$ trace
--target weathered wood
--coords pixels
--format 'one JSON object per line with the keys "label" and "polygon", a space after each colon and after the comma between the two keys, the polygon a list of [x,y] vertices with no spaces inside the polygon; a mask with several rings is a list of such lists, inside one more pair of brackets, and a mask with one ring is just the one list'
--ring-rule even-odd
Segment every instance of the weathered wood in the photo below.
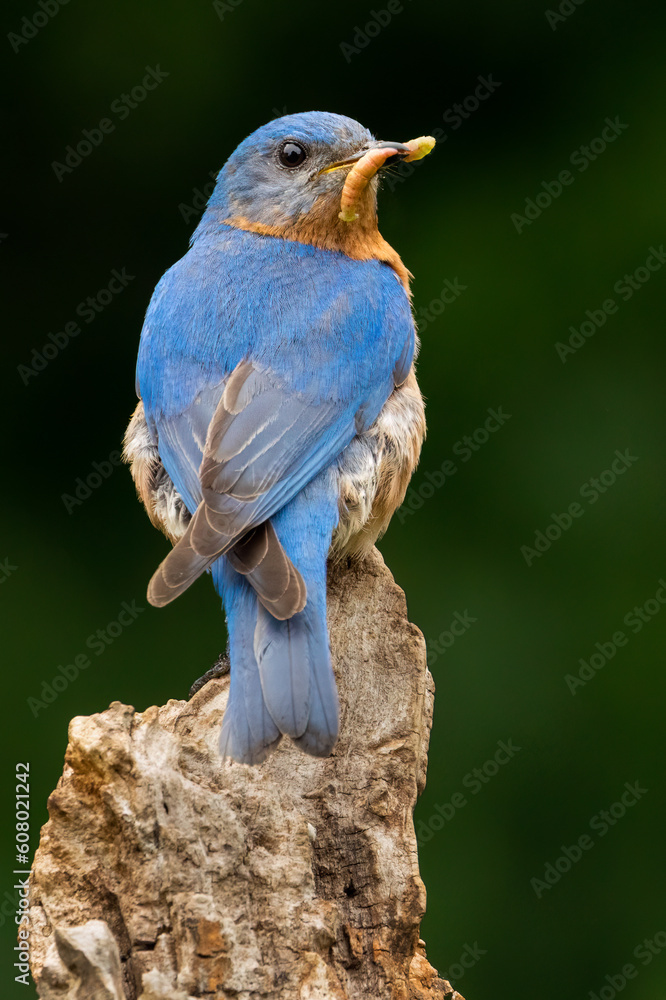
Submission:
{"label": "weathered wood", "polygon": [[175,701],[140,712],[116,702],[105,713],[72,719],[64,773],[49,800],[49,820],[43,829],[31,877],[32,972],[43,1000],[186,1000],[197,997],[297,1000],[463,1000],[428,964],[418,930],[425,907],[425,890],[420,877],[412,813],[425,779],[433,693],[422,634],[408,621],[404,596],[375,550],[362,565],[335,569],[329,579],[329,621],[341,702],[341,737],[332,757],[321,760],[305,756],[285,740],[264,765],[253,768],[220,760],[216,743],[228,691],[228,676],[209,681],[189,702]]}

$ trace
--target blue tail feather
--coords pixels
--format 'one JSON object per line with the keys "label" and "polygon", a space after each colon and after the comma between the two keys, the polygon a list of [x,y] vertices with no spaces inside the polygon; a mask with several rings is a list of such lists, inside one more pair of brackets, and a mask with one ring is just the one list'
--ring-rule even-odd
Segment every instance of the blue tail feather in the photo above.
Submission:
{"label": "blue tail feather", "polygon": [[310,712],[310,662],[307,629],[302,612],[282,622],[274,618],[264,607],[259,606],[254,639],[254,651],[259,672],[264,701],[272,718],[281,732],[294,738],[302,735],[306,728]]}
{"label": "blue tail feather", "polygon": [[293,741],[302,750],[314,756],[327,756],[332,750],[337,740],[339,725],[339,709],[337,687],[331,663],[325,608],[323,614],[317,611],[309,611],[307,606],[302,614],[314,619],[308,628],[310,677],[310,709],[308,723],[302,735]]}
{"label": "blue tail feather", "polygon": [[300,572],[307,587],[307,601],[303,610],[284,620],[275,619],[258,600],[248,580],[234,570],[224,556],[213,565],[214,582],[223,599],[228,622],[231,666],[230,693],[219,744],[223,754],[245,763],[259,763],[274,749],[282,735],[289,735],[300,749],[314,756],[326,756],[332,751],[338,736],[339,712],[337,689],[331,662],[326,617],[326,562],[332,531],[338,516],[335,495],[325,477],[319,477],[273,518],[273,525],[288,556]]}
{"label": "blue tail feather", "polygon": [[328,755],[335,744],[338,732],[338,700],[336,686],[331,664],[325,615],[316,608],[306,604],[306,609],[285,621],[275,620],[264,607],[259,606],[255,642],[255,647],[264,698],[268,711],[282,733],[290,735],[301,749],[318,756]]}
{"label": "blue tail feather", "polygon": [[221,558],[212,569],[216,584],[223,593],[227,606],[230,657],[232,664],[229,697],[220,735],[220,751],[223,757],[230,757],[240,762],[252,764],[261,762],[279,742],[281,734],[271,717],[265,705],[258,668],[253,649],[253,638],[258,602],[253,590],[242,577],[230,568]]}

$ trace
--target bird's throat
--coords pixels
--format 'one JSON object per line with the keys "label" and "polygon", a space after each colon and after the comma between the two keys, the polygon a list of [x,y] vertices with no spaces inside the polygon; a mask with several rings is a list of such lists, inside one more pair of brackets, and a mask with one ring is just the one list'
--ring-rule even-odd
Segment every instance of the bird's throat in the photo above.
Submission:
{"label": "bird's throat", "polygon": [[224,219],[225,224],[262,235],[276,237],[315,246],[321,249],[341,252],[354,260],[365,260],[376,259],[386,263],[393,268],[408,294],[411,275],[398,254],[379,233],[374,198],[364,199],[359,212],[359,217],[352,223],[342,221],[339,217],[339,198],[322,197],[316,202],[311,211],[297,220],[283,225],[269,225],[251,220],[240,214]]}

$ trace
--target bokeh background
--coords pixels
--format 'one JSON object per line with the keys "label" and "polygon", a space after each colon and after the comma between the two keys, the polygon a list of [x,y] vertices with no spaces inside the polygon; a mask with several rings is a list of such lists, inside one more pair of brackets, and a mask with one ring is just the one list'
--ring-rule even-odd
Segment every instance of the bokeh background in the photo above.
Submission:
{"label": "bokeh background", "polygon": [[[0,898],[3,997],[36,995],[13,981],[13,774],[16,761],[30,761],[33,850],[61,769],[70,717],[102,711],[116,698],[141,709],[181,696],[225,646],[223,618],[207,580],[162,612],[147,607],[144,586],[167,547],[137,504],[128,471],[112,464],[134,402],[133,369],[143,314],[157,279],[187,248],[210,176],[249,131],[285,111],[332,110],[358,118],[380,137],[399,140],[440,129],[445,137],[429,160],[386,184],[380,204],[381,229],[414,273],[415,306],[422,330],[420,381],[428,403],[429,435],[408,501],[380,546],[426,639],[437,690],[428,782],[416,814],[429,907],[422,929],[431,962],[470,1000],[612,996],[609,981],[629,962],[638,970],[624,990],[627,1000],[657,1000],[666,994],[666,953],[634,952],[646,938],[666,943],[664,856],[664,648],[666,613],[655,597],[666,571],[663,519],[664,443],[664,294],[666,270],[640,271],[630,298],[615,288],[666,241],[663,5],[653,2],[566,3],[546,10],[542,2],[393,2],[387,24],[386,3],[277,4],[262,0],[188,3],[163,0],[68,3],[36,31],[28,22],[42,8],[13,0],[4,7],[5,178],[0,247],[5,281],[2,588],[4,716],[0,734],[4,812]],[[31,710],[44,688],[132,600],[145,610],[50,704]],[[58,354],[26,376],[41,349],[123,268],[132,279]],[[79,165],[58,179],[52,165],[105,117],[115,126]],[[575,501],[585,512],[529,565],[522,549]],[[556,348],[610,297],[618,309],[563,362]],[[572,694],[566,680],[620,629],[629,640]],[[547,890],[533,882],[586,832],[595,845]],[[574,180],[526,225],[511,219],[566,168]],[[110,110],[145,77],[147,65],[169,75],[129,113]],[[646,790],[602,837],[596,816],[620,800],[627,782]],[[592,505],[579,490],[612,466],[617,449],[632,458]],[[110,460],[112,472],[75,505],[77,483]],[[625,126],[603,152],[597,142],[608,117]],[[474,433],[499,408],[511,416],[492,434]],[[474,621],[452,644],[448,629],[456,613]],[[499,767],[492,763],[499,741],[521,748]],[[479,76],[494,81],[492,93],[473,107]],[[622,621],[649,602],[639,631]],[[440,476],[445,461],[455,462],[456,474]],[[465,434],[477,447],[466,457]]]}

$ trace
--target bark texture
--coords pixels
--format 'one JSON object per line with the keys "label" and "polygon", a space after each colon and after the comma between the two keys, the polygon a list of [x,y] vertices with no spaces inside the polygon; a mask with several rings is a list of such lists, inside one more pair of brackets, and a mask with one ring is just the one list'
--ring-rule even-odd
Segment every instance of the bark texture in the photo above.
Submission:
{"label": "bark texture", "polygon": [[71,720],[64,772],[49,800],[49,820],[43,829],[31,876],[31,947],[33,976],[43,1000],[190,1000],[203,997],[256,1000],[463,1000],[428,964],[418,928],[425,909],[425,889],[420,877],[412,813],[425,779],[433,693],[422,634],[408,621],[404,596],[375,550],[362,565],[330,572],[329,622],[341,703],[341,737],[332,757],[321,760],[302,755],[286,739],[264,765],[255,768],[219,760],[217,738],[228,691],[228,676],[208,682],[189,702],[173,700],[140,713],[116,701],[103,713]]}

